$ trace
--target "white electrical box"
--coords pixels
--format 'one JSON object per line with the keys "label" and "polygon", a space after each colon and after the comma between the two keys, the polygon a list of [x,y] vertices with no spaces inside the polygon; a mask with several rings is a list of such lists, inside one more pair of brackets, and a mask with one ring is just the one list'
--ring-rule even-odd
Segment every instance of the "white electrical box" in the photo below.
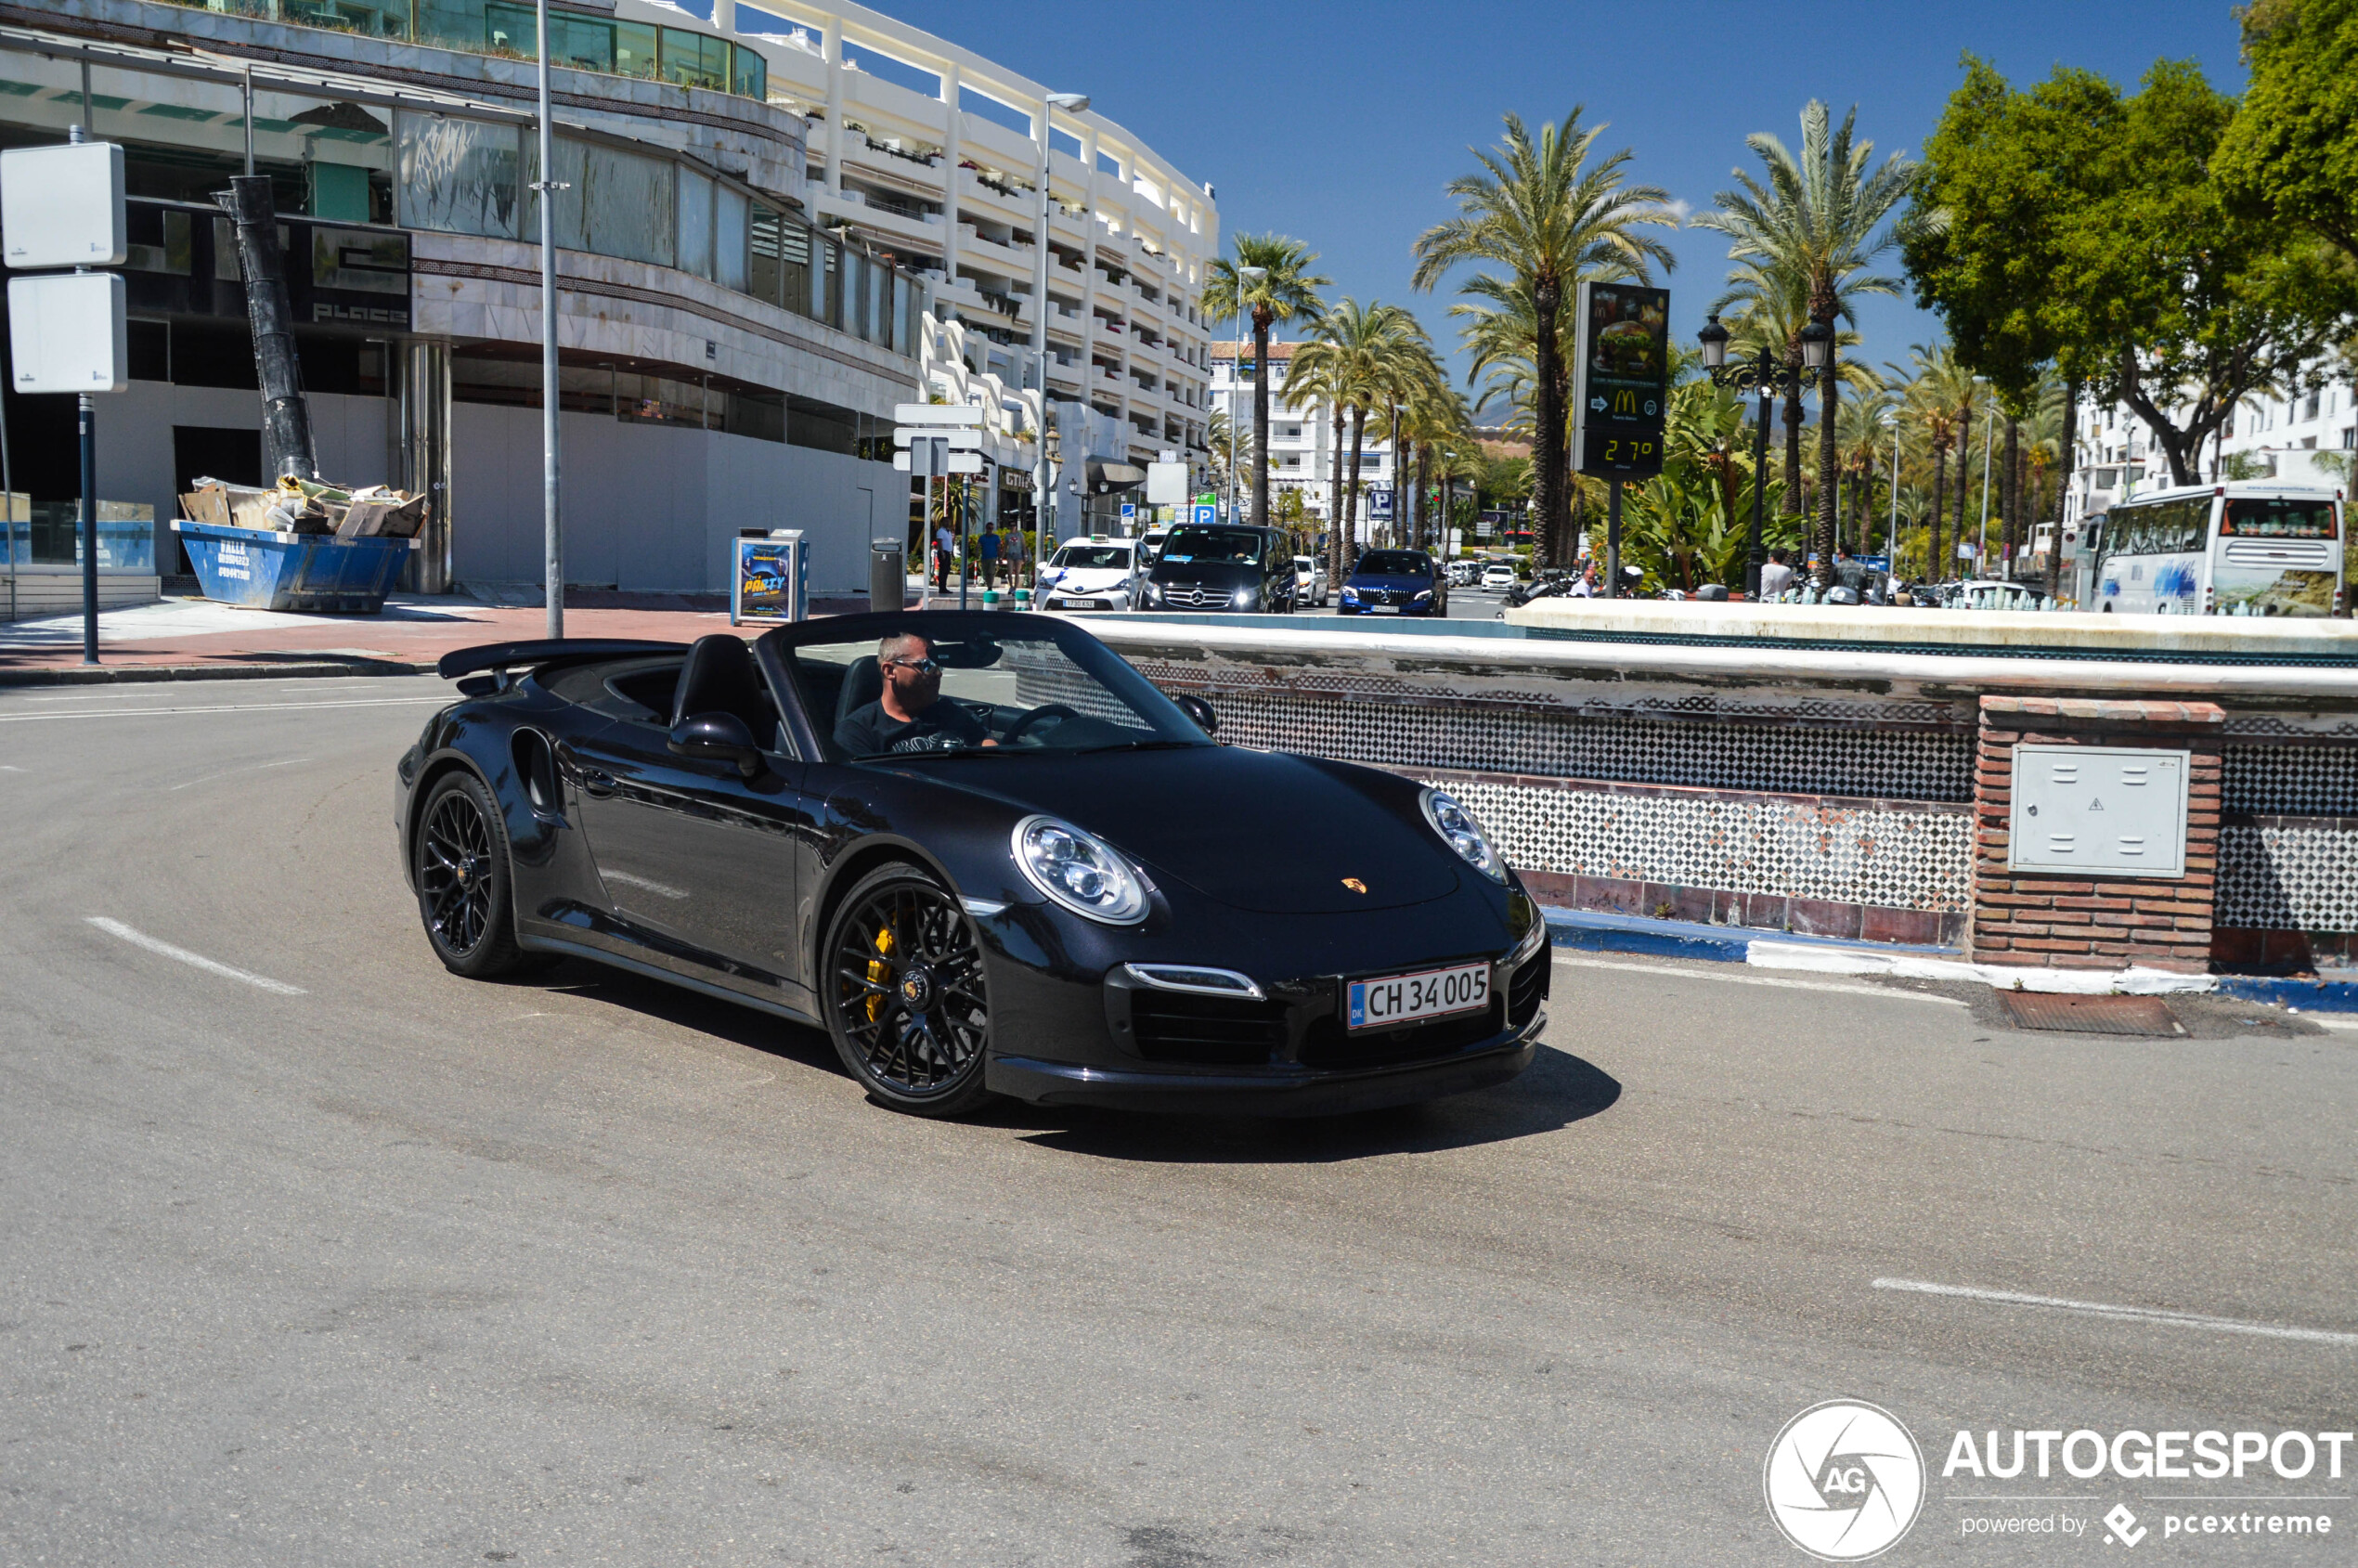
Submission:
{"label": "white electrical box", "polygon": [[2014,748],[2008,863],[2010,870],[2167,878],[2184,876],[2190,753],[2181,750],[2023,745]]}
{"label": "white electrical box", "polygon": [[10,388],[20,394],[95,394],[123,391],[128,385],[125,282],[121,273],[50,274],[10,279],[7,291],[11,345]]}
{"label": "white electrical box", "polygon": [[7,267],[17,270],[122,266],[128,256],[123,150],[118,144],[89,142],[0,150],[0,245]]}

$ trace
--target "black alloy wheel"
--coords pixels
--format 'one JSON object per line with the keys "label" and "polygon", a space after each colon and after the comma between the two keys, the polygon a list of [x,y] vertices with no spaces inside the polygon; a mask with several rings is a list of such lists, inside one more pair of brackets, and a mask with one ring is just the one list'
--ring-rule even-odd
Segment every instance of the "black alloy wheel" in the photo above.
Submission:
{"label": "black alloy wheel", "polygon": [[847,1069],[873,1097],[893,1108],[938,1118],[964,1114],[989,1098],[982,1081],[991,1024],[984,962],[976,928],[956,899],[929,875],[910,864],[892,864],[867,875],[846,895],[831,924],[824,953],[823,1001],[829,1032]]}
{"label": "black alloy wheel", "polygon": [[486,978],[519,968],[523,956],[514,937],[509,848],[503,825],[489,792],[472,772],[457,771],[444,775],[434,786],[421,810],[413,852],[413,867],[421,919],[437,957],[452,971],[469,978]]}

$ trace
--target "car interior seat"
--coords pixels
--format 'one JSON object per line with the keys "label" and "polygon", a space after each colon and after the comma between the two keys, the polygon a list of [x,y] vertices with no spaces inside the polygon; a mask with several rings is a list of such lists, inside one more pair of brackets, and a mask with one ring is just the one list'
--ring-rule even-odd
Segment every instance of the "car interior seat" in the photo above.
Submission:
{"label": "car interior seat", "polygon": [[693,716],[726,712],[739,718],[760,744],[775,745],[778,717],[747,643],[733,634],[717,633],[697,640],[691,648],[675,687],[671,722],[674,729]]}
{"label": "car interior seat", "polygon": [[881,698],[884,682],[877,656],[871,654],[858,657],[847,667],[840,687],[835,712],[835,723],[837,727],[855,711]]}

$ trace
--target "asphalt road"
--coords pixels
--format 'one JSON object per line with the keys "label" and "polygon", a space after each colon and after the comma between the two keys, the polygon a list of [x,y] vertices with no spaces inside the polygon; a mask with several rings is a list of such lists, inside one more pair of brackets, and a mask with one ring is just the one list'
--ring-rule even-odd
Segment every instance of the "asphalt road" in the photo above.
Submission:
{"label": "asphalt road", "polygon": [[[1956,1429],[2351,1429],[2358,1378],[2358,1227],[2352,1215],[2358,1037],[2250,1008],[2207,1015],[2216,1037],[2158,1042],[2008,1032],[1975,998],[1588,955],[1561,961],[1548,1048],[1523,1081],[1433,1108],[1310,1125],[1006,1111],[957,1126],[900,1119],[865,1104],[815,1034],[578,964],[505,986],[460,981],[432,962],[395,862],[389,768],[443,693],[434,680],[231,682],[0,693],[0,1562],[31,1564],[839,1563],[1118,1565],[1793,1562],[1762,1502],[1762,1460],[1790,1417],[1835,1395],[1873,1400],[1909,1424],[1935,1470],[1921,1519],[1884,1562],[2102,1559],[2100,1524],[2076,1538],[1964,1536],[1976,1511],[2096,1517],[2121,1501],[2157,1525],[2153,1481],[1972,1483],[1937,1473]],[[2358,1484],[2323,1476],[2175,1492],[2309,1498],[2339,1526],[2327,1539],[2146,1538],[2137,1560],[2347,1562]],[[2193,1315],[2182,1323],[1876,1288],[1888,1277]],[[2309,1340],[2238,1331],[2208,1319],[2345,1336]],[[222,974],[138,944],[144,937],[246,974]]]}

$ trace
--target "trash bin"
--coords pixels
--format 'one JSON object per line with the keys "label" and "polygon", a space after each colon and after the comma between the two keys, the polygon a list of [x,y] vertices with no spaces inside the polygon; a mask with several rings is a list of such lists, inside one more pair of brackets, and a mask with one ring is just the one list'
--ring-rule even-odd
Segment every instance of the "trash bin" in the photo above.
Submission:
{"label": "trash bin", "polygon": [[183,519],[174,522],[206,599],[246,607],[296,612],[378,613],[420,539],[413,538],[341,538],[329,534],[296,534],[208,524]]}
{"label": "trash bin", "polygon": [[889,537],[872,539],[871,573],[869,594],[871,611],[898,613],[906,606],[905,546],[901,540]]}

